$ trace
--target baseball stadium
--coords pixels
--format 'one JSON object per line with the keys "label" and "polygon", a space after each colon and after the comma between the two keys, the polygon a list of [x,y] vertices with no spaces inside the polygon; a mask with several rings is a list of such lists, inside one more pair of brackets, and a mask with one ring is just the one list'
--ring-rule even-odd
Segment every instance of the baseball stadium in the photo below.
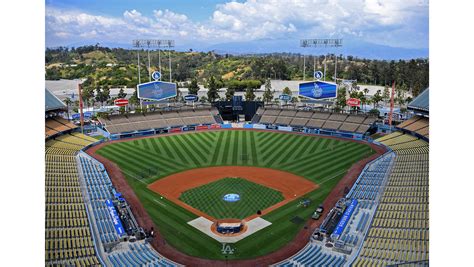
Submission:
{"label": "baseball stadium", "polygon": [[[77,124],[64,118],[68,106],[49,90],[45,90],[46,197],[45,266],[429,266],[429,192],[428,188],[429,132],[429,88],[424,90],[408,104],[410,116],[393,125],[390,112],[388,125],[377,116],[363,112],[335,111],[329,104],[296,106],[266,103],[261,101],[243,101],[242,97],[234,96],[231,101],[220,101],[210,104],[176,104],[165,99],[176,94],[176,87],[160,88],[160,80],[154,87],[137,85],[138,95],[146,99],[164,99],[161,105],[149,111],[98,116],[95,125],[85,125],[82,109]],[[300,94],[315,98],[330,95],[336,84],[327,83],[319,88],[315,80],[314,89],[306,90],[307,82],[300,86]]]}

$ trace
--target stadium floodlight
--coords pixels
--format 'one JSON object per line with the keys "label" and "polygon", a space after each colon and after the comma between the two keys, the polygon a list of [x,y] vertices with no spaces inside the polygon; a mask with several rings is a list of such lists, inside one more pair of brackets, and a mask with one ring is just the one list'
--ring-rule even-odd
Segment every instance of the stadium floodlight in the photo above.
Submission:
{"label": "stadium floodlight", "polygon": [[[159,64],[159,71],[161,75],[161,48],[166,48],[170,49],[175,46],[175,41],[167,39],[136,39],[132,41],[132,46],[136,48],[146,48],[148,56],[148,63],[149,81],[151,82],[152,76],[150,64],[150,59],[149,48],[158,48],[159,60],[158,58]],[[139,49],[137,49],[137,54],[138,76],[138,83],[141,84],[140,71],[140,62]],[[171,61],[171,51],[169,51],[169,81],[172,82]],[[142,102],[140,99],[140,104],[142,108]],[[160,82],[161,80],[162,74],[160,77]]]}
{"label": "stadium floodlight", "polygon": [[[320,38],[316,39],[301,39],[300,42],[300,47],[306,48],[311,47],[333,47],[337,48],[338,47],[342,47],[343,39],[325,38]],[[337,75],[337,55],[335,55],[335,71],[334,80],[336,83]],[[325,81],[326,71],[326,56],[325,54],[324,65],[324,72],[323,76]],[[304,62],[303,75],[303,80],[305,80],[305,56],[303,55]]]}
{"label": "stadium floodlight", "polygon": [[[137,39],[132,41],[132,46],[138,48],[147,48],[148,60],[149,81],[151,81],[150,60],[149,49],[152,48],[158,48],[159,56],[159,70],[161,74],[161,48],[167,48],[169,49],[174,47],[175,46],[175,42],[174,40],[166,39]],[[170,83],[172,78],[171,69],[171,62],[170,51],[169,53],[169,57],[170,79]],[[138,53],[138,64],[139,66],[139,51]],[[140,72],[139,75],[139,83],[141,83],[140,78]],[[139,71],[139,67],[138,66],[138,71]]]}

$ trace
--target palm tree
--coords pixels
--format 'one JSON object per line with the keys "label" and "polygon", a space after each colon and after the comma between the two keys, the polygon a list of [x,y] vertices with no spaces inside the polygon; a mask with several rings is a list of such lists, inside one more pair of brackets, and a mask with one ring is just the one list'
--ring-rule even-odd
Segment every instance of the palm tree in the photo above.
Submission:
{"label": "palm tree", "polygon": [[64,101],[64,102],[67,106],[67,111],[68,119],[69,121],[69,108],[71,103],[72,105],[72,100],[68,97],[66,97]]}

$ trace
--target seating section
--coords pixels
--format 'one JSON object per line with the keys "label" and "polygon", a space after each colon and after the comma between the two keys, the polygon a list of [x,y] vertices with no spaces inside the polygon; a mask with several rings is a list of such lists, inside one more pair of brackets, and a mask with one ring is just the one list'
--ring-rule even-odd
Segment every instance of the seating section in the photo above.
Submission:
{"label": "seating section", "polygon": [[176,264],[159,255],[149,244],[145,244],[142,240],[132,243],[125,241],[121,242],[120,237],[117,233],[113,225],[113,220],[108,211],[105,200],[114,198],[113,194],[115,193],[112,183],[103,165],[99,162],[85,153],[81,151],[77,156],[80,162],[82,177],[84,177],[88,198],[87,206],[89,205],[91,213],[90,219],[97,230],[102,246],[109,245],[115,246],[112,252],[106,253],[106,257],[113,266],[177,266]]}
{"label": "seating section", "polygon": [[55,135],[61,132],[66,131],[77,128],[77,126],[60,117],[53,117],[55,118],[50,118],[46,119],[45,124],[45,138]]}
{"label": "seating section", "polygon": [[46,206],[45,251],[45,266],[91,266],[100,264],[95,252],[88,219],[79,181],[76,162],[74,156],[76,152],[87,144],[93,143],[86,140],[89,138],[81,134],[77,134],[73,136],[66,135],[59,140],[51,140],[46,143],[45,164],[45,202]]}
{"label": "seating section", "polygon": [[429,257],[429,189],[428,173],[429,147],[427,142],[417,139],[412,136],[396,132],[376,140],[389,146],[397,155],[377,210],[359,256],[352,266],[378,266],[395,265],[401,263],[427,261]]}
{"label": "seating section", "polygon": [[358,179],[353,186],[351,191],[347,194],[346,198],[354,198],[360,201],[365,200],[369,200],[374,201],[384,185],[384,181],[388,171],[391,163],[395,157],[394,153],[389,153],[380,158],[373,162],[367,165],[360,175]]}
{"label": "seating section", "polygon": [[128,243],[128,249],[119,251],[115,251],[108,254],[108,258],[114,267],[131,266],[160,266],[169,267],[178,266],[178,265],[157,254],[155,250],[148,244],[141,242],[134,243]]}
{"label": "seating section", "polygon": [[347,132],[364,133],[369,129],[371,124],[377,119],[361,115],[353,115],[338,113],[330,113],[311,111],[292,110],[268,108],[259,108],[252,119],[252,123],[272,124],[286,126],[314,128],[322,129],[343,131]]}
{"label": "seating section", "polygon": [[397,127],[400,128],[413,132],[417,133],[425,137],[429,138],[429,118],[422,117],[418,116],[414,116],[398,125]]}
{"label": "seating section", "polygon": [[100,236],[100,240],[104,245],[110,243],[119,242],[119,237],[113,225],[113,221],[108,211],[105,200],[114,198],[113,197],[110,191],[112,183],[103,165],[82,152],[78,155],[81,165],[82,173],[84,178],[89,201],[92,213],[91,219],[96,226]]}
{"label": "seating section", "polygon": [[222,119],[215,108],[206,108],[204,109],[186,109],[178,111],[165,111],[142,114],[133,114],[108,116],[108,118],[99,118],[99,120],[105,127],[109,133],[113,134],[125,132],[132,132],[142,130],[147,130],[183,126],[189,126],[205,124],[221,123]]}
{"label": "seating section", "polygon": [[284,267],[297,266],[321,266],[336,267],[343,266],[345,262],[345,256],[340,255],[342,254],[331,253],[325,250],[319,245],[311,243],[299,252],[294,256],[287,260],[274,266]]}

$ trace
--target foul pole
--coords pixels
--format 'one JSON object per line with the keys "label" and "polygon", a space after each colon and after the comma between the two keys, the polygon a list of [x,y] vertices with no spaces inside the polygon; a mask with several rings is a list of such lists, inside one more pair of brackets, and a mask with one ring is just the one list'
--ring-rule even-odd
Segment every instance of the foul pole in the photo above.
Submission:
{"label": "foul pole", "polygon": [[80,84],[78,84],[78,90],[79,100],[80,118],[81,131],[82,135],[84,133],[83,129],[84,123],[83,106],[82,93],[82,85]]}
{"label": "foul pole", "polygon": [[391,97],[390,108],[389,116],[388,123],[389,121],[389,126],[392,126],[392,121],[394,105],[395,86],[395,82],[394,80],[392,87]]}

